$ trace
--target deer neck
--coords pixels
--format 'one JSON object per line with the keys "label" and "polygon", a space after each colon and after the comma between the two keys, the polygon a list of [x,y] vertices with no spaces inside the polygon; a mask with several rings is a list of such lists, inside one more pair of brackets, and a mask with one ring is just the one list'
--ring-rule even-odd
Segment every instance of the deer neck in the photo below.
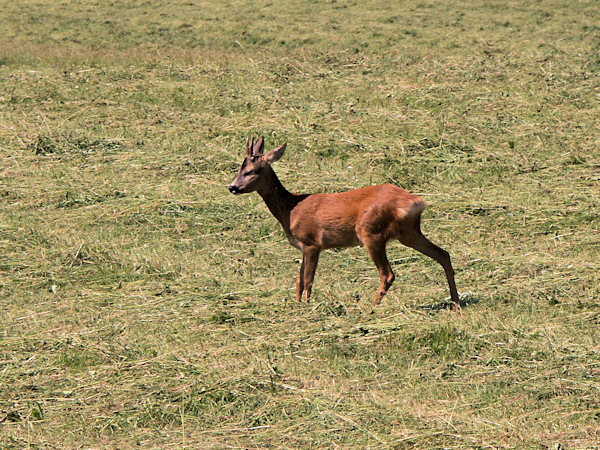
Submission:
{"label": "deer neck", "polygon": [[295,207],[298,202],[297,196],[289,192],[282,184],[273,170],[269,168],[268,172],[264,175],[268,177],[265,183],[257,189],[258,194],[262,197],[269,210],[280,223],[288,236],[290,233],[290,216],[291,210]]}

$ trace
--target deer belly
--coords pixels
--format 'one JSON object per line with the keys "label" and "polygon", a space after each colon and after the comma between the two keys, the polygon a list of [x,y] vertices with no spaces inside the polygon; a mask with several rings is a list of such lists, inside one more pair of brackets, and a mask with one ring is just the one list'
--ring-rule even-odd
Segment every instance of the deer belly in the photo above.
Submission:
{"label": "deer belly", "polygon": [[305,222],[304,226],[297,224],[293,228],[288,236],[288,240],[290,244],[297,248],[301,248],[305,246],[315,246],[324,249],[331,248],[350,247],[362,244],[361,243],[353,226],[326,226],[329,224],[321,223],[317,226],[313,223],[309,227]]}
{"label": "deer belly", "polygon": [[345,229],[323,230],[325,231],[322,236],[322,248],[328,248],[353,247],[353,246],[362,245],[353,227],[350,229]]}

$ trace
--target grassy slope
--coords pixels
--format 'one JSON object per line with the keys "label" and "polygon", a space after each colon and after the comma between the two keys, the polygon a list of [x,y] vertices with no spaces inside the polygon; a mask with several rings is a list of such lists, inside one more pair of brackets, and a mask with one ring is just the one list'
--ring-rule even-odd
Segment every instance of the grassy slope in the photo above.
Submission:
{"label": "grassy slope", "polygon": [[[482,2],[465,10],[459,2],[214,2],[9,2],[1,0],[0,43],[0,308],[0,446],[44,445],[65,446],[330,446],[553,446],[582,447],[597,444],[600,397],[599,269],[600,179],[598,84],[600,34],[596,1]],[[377,273],[362,248],[326,253],[320,261],[313,304],[292,304],[298,257],[257,195],[233,197],[224,189],[237,170],[246,135],[264,133],[269,147],[287,141],[289,151],[276,168],[285,185],[297,192],[336,190],[392,181],[426,197],[431,204],[424,217],[424,232],[453,254],[460,292],[471,292],[475,304],[458,314],[436,308],[447,294],[443,272],[434,263],[394,243],[389,250],[398,281],[373,315],[368,305],[377,287]]]}

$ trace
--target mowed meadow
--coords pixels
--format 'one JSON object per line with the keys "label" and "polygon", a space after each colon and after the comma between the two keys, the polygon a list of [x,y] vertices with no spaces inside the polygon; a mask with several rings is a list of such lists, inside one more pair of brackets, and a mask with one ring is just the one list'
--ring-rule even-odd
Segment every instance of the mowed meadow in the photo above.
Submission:
{"label": "mowed meadow", "polygon": [[[279,448],[590,448],[600,444],[600,26],[597,0],[499,1],[262,0],[256,1],[0,1],[0,447],[77,448]],[[293,302],[300,257],[258,195],[233,196],[226,190],[241,164],[246,136],[264,135],[267,151],[287,141],[287,153],[274,167],[284,185],[293,192],[331,192],[390,182],[426,198],[423,233],[452,254],[458,289],[469,304],[457,313],[447,308],[448,289],[442,268],[433,261],[393,241],[387,249],[397,280],[379,306],[370,308],[380,279],[364,248],[327,251],[321,255],[311,304]]]}

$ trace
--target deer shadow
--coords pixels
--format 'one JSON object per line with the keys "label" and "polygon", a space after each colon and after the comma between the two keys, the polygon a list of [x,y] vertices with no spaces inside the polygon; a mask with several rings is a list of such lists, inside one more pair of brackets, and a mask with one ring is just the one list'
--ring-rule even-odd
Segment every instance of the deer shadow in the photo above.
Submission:
{"label": "deer shadow", "polygon": [[443,310],[457,310],[477,304],[481,301],[481,298],[477,296],[473,293],[464,293],[459,295],[459,304],[458,304],[460,308],[456,308],[456,306],[449,298],[442,301],[426,305],[422,305],[418,306],[419,309],[424,310],[431,312],[439,312]]}

